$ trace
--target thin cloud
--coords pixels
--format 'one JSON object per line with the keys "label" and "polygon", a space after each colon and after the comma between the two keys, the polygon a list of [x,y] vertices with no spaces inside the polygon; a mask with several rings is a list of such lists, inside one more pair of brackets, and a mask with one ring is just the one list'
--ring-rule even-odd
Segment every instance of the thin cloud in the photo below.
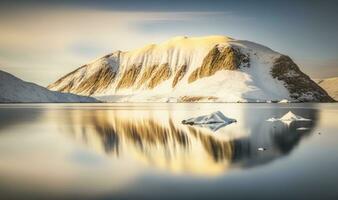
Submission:
{"label": "thin cloud", "polygon": [[[167,39],[168,35],[146,33],[139,29],[135,24],[163,21],[188,21],[220,17],[230,13],[220,12],[121,12],[102,10],[59,8],[58,9],[46,10],[32,9],[14,13],[7,13],[0,18],[0,63],[4,66],[6,70],[27,80],[36,82],[43,85],[47,85],[63,74],[91,60],[118,49],[125,50],[137,48],[151,42],[154,43]],[[39,70],[39,74],[44,71],[47,76],[42,75],[43,79],[36,80],[36,76],[28,72],[26,77],[21,75],[28,70]],[[53,75],[49,73],[51,70],[56,72]]]}

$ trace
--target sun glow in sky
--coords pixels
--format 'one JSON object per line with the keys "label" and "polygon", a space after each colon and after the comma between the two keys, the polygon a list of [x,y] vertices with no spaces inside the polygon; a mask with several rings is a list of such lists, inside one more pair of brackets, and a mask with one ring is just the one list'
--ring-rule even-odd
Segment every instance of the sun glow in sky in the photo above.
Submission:
{"label": "sun glow in sky", "polygon": [[92,60],[117,50],[128,50],[138,48],[150,43],[158,43],[179,35],[194,36],[217,35],[225,35],[238,39],[250,40],[267,46],[294,59],[304,72],[315,78],[338,76],[338,28],[336,24],[338,5],[335,1],[275,1],[261,1],[257,2],[251,1],[152,1],[74,1],[70,3],[66,1],[46,1],[40,4],[34,1],[0,2],[0,69],[13,74],[23,79],[45,86],[54,81],[63,75]]}

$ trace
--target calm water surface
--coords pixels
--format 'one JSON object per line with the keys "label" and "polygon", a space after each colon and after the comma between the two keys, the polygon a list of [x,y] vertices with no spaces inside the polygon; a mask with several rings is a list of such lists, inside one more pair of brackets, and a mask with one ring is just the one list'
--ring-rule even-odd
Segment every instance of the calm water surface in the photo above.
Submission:
{"label": "calm water surface", "polygon": [[[76,198],[85,199],[223,199],[338,199],[338,104],[20,104],[14,105],[0,105],[0,191],[1,199],[72,199]],[[208,129],[180,124],[183,119],[208,114],[218,110],[238,122],[212,132]],[[271,122],[265,121],[272,117],[280,117],[289,111],[312,120],[286,124],[279,122]],[[265,148],[265,151],[258,151],[258,148]]]}

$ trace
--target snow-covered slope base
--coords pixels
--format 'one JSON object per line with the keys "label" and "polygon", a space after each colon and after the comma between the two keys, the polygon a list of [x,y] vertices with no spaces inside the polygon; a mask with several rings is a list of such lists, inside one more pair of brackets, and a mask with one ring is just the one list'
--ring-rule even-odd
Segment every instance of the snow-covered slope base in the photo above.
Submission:
{"label": "snow-covered slope base", "polygon": [[331,78],[315,80],[319,86],[323,88],[326,92],[327,91],[330,96],[337,101],[338,101],[338,77],[334,77],[332,78]]}
{"label": "snow-covered slope base", "polygon": [[332,101],[325,91],[299,70],[298,66],[289,58],[261,45],[249,41],[237,40],[223,36],[210,36],[193,38],[183,37],[177,37],[157,45],[152,44],[136,50],[124,52],[118,51],[103,57],[68,74],[49,86],[51,90],[94,96],[104,101],[157,102],[252,102],[278,101],[284,99],[291,101]]}
{"label": "snow-covered slope base", "polygon": [[80,96],[72,94],[67,94],[58,92],[50,91],[47,89],[32,83],[26,82],[19,79],[8,73],[4,72],[0,70],[0,102],[5,103],[38,102],[97,102],[97,100],[93,98],[89,97]]}

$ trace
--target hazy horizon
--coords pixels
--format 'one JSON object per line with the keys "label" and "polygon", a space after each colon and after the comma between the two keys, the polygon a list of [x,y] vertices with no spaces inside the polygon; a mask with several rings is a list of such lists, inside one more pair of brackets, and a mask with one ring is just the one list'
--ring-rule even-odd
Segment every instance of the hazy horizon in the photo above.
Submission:
{"label": "hazy horizon", "polygon": [[338,28],[334,24],[338,16],[336,12],[338,3],[331,1],[320,2],[312,1],[286,1],[280,2],[262,1],[258,2],[244,1],[239,2],[235,1],[173,1],[169,2],[163,1],[107,1],[93,2],[87,1],[59,2],[47,1],[40,3],[33,1],[0,2],[0,69],[13,74],[26,81],[32,82],[45,86],[73,70],[95,59],[117,50],[125,51],[139,48],[150,43],[160,43],[173,37],[183,35],[190,36],[225,35],[238,39],[252,41],[266,46],[281,53],[290,56],[311,78],[321,78],[338,76]]}

